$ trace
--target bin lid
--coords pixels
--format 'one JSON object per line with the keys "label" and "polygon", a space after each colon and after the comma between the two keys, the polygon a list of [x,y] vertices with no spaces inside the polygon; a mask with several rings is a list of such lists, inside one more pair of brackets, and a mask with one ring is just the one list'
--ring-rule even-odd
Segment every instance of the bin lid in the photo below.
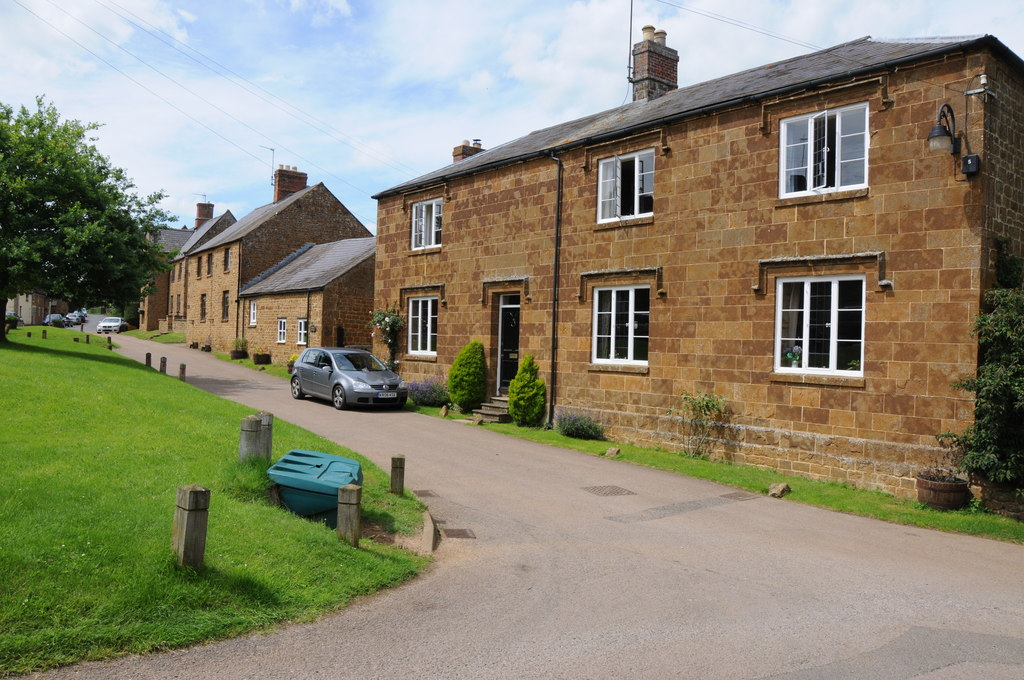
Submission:
{"label": "bin lid", "polygon": [[273,481],[282,486],[335,495],[340,487],[353,483],[362,485],[363,477],[360,462],[328,453],[296,449],[286,454],[268,470],[267,474]]}

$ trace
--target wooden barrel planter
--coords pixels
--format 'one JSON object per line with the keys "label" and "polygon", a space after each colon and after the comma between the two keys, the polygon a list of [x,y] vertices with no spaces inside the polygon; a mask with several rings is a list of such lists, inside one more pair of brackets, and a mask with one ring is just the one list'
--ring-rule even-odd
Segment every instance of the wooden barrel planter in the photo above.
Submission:
{"label": "wooden barrel planter", "polygon": [[256,353],[252,355],[253,363],[257,365],[269,365],[271,362],[271,355],[268,353]]}
{"label": "wooden barrel planter", "polygon": [[244,359],[248,357],[248,353],[247,350],[236,350],[232,349],[234,350],[229,350],[229,355],[232,360]]}
{"label": "wooden barrel planter", "polygon": [[955,510],[963,508],[968,502],[972,496],[967,480],[959,479],[952,481],[938,481],[918,476],[916,482],[918,501],[934,509],[947,510]]}

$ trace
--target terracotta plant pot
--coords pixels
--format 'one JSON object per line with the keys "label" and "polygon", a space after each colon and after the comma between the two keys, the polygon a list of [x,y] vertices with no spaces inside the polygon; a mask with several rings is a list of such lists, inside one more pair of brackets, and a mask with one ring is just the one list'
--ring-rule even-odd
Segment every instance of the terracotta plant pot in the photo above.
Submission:
{"label": "terracotta plant pot", "polygon": [[947,510],[956,510],[964,507],[972,497],[968,481],[963,479],[957,479],[953,481],[937,481],[917,476],[916,483],[918,501],[934,509]]}

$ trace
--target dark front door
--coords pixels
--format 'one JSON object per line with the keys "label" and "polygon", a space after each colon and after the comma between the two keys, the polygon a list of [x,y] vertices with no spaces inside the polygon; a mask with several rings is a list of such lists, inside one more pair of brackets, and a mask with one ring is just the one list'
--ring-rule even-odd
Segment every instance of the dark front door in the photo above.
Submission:
{"label": "dark front door", "polygon": [[515,294],[500,296],[499,349],[498,376],[498,388],[499,394],[507,393],[509,383],[516,375],[519,365],[519,346],[520,296]]}

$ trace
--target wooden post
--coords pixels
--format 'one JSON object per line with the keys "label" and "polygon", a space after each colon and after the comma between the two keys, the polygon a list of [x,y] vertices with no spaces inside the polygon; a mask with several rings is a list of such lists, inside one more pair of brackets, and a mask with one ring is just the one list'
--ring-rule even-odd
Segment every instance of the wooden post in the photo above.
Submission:
{"label": "wooden post", "polygon": [[260,418],[261,423],[259,433],[258,446],[257,450],[258,454],[269,461],[272,455],[273,425],[274,418],[273,414],[265,411],[262,411],[256,415]]}
{"label": "wooden post", "polygon": [[401,496],[404,492],[405,455],[392,456],[391,463],[391,470],[390,493]]}
{"label": "wooden post", "polygon": [[167,358],[165,357],[161,357],[160,359],[159,370],[161,373],[166,374]]}
{"label": "wooden post", "polygon": [[179,366],[179,380],[185,381],[186,377],[186,364],[182,363]]}
{"label": "wooden post", "polygon": [[361,494],[361,486],[354,484],[348,484],[338,489],[337,535],[354,547],[358,548],[361,532],[361,514],[360,510]]}
{"label": "wooden post", "polygon": [[108,335],[107,338],[107,344],[108,348],[111,348],[112,346],[112,340],[111,336]]}
{"label": "wooden post", "polygon": [[27,331],[26,334],[27,337],[30,338],[32,337],[32,333],[31,331]]}
{"label": "wooden post", "polygon": [[76,343],[80,342],[78,337],[74,337],[73,340]]}
{"label": "wooden post", "polygon": [[86,344],[90,344],[90,335],[88,334],[86,334],[85,339]]}
{"label": "wooden post", "polygon": [[[255,414],[244,417],[241,422],[241,429],[239,443],[239,450],[238,457],[239,461],[244,461],[250,458],[263,457],[260,449],[261,421],[261,417]],[[269,460],[269,456],[265,457]]]}
{"label": "wooden post", "polygon": [[179,487],[177,492],[173,526],[172,544],[179,566],[189,567],[198,571],[203,568],[211,490],[194,484]]}
{"label": "wooden post", "polygon": [[47,331],[48,330],[44,329],[42,331],[42,339],[47,339]]}
{"label": "wooden post", "polygon": [[145,364],[147,368],[151,368],[152,366],[152,355],[149,351],[145,355]]}

